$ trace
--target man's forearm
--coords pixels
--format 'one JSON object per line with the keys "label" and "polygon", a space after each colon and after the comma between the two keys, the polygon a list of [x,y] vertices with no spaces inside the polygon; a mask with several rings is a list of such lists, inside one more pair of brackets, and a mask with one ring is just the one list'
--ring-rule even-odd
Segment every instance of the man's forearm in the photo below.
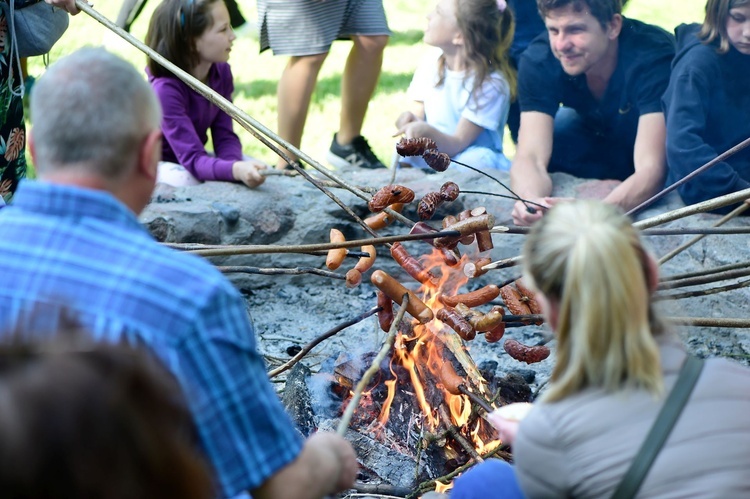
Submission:
{"label": "man's forearm", "polygon": [[662,176],[658,175],[641,175],[637,172],[626,179],[604,198],[605,202],[620,206],[625,212],[637,206],[651,197],[659,191],[663,180]]}
{"label": "man's forearm", "polygon": [[525,199],[531,199],[545,197],[550,195],[552,191],[552,182],[548,173],[543,169],[537,166],[531,161],[521,159],[514,162],[510,172],[511,184],[511,188],[521,197]]}

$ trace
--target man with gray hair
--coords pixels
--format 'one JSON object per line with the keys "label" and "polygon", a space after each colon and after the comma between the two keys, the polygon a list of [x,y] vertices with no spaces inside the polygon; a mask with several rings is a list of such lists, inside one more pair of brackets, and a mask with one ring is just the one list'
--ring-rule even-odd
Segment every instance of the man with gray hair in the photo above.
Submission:
{"label": "man with gray hair", "polygon": [[57,61],[34,86],[31,97],[32,128],[28,143],[40,180],[22,182],[12,204],[0,211],[0,275],[8,285],[0,287],[0,331],[52,332],[70,318],[98,339],[112,341],[123,340],[148,346],[176,376],[187,396],[203,450],[214,466],[218,497],[231,497],[247,491],[257,498],[318,498],[350,487],[358,469],[352,445],[335,434],[319,432],[302,442],[266,375],[265,364],[256,347],[253,328],[240,294],[214,267],[202,259],[167,248],[155,242],[135,218],[148,203],[154,186],[161,148],[160,113],[158,102],[148,83],[132,65],[100,48],[85,48]]}

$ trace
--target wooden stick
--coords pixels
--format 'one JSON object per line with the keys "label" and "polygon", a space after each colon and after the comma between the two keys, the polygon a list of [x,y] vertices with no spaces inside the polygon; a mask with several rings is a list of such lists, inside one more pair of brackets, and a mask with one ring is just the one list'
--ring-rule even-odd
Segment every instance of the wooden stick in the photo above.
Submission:
{"label": "wooden stick", "polygon": [[[232,245],[214,245],[195,243],[160,243],[165,246],[182,251],[192,251],[208,249],[222,249]],[[348,249],[346,255],[349,258],[360,258],[373,256],[366,252]],[[302,254],[314,256],[327,256],[327,251],[310,251],[308,252],[301,252],[298,254]]]}
{"label": "wooden stick", "polygon": [[668,276],[660,278],[662,282],[667,282],[692,277],[707,275],[737,269],[750,267],[750,261],[735,263],[702,270]]}
{"label": "wooden stick", "polygon": [[247,266],[217,266],[218,270],[223,273],[242,273],[260,275],[294,275],[311,274],[341,280],[346,280],[346,276],[338,273],[322,269],[308,267],[288,268],[262,268]]}
{"label": "wooden stick", "polygon": [[675,325],[685,325],[701,327],[735,328],[750,328],[750,319],[742,318],[723,318],[701,317],[671,317],[666,319]]}
{"label": "wooden stick", "polygon": [[750,276],[750,268],[743,268],[701,276],[668,281],[660,283],[658,287],[659,290],[672,289],[676,288],[700,285],[731,279]]}
{"label": "wooden stick", "polygon": [[447,429],[449,434],[459,443],[464,450],[468,454],[478,463],[484,462],[484,460],[477,452],[473,445],[467,441],[451,421],[450,416],[442,403],[438,408],[438,412],[440,417]]}
{"label": "wooden stick", "polygon": [[750,198],[750,188],[743,190],[684,207],[680,208],[633,223],[634,227],[641,230],[649,228],[686,217],[694,214],[706,212],[718,209],[722,207],[740,202]]}
{"label": "wooden stick", "polygon": [[209,256],[224,256],[246,254],[300,253],[323,250],[357,247],[368,245],[381,244],[405,241],[429,239],[443,236],[456,237],[460,235],[457,231],[442,231],[438,232],[425,234],[410,234],[346,241],[338,243],[324,243],[301,245],[282,246],[276,245],[249,245],[227,246],[217,249],[198,250],[190,251],[190,253],[206,257]]}
{"label": "wooden stick", "polygon": [[688,298],[705,296],[742,288],[750,286],[750,279],[727,285],[708,289],[691,291],[689,292],[669,294],[656,294],[653,299],[656,300],[674,300]]}
{"label": "wooden stick", "polygon": [[318,337],[303,347],[301,351],[284,364],[268,372],[269,379],[282,373],[290,368],[300,361],[304,356],[320,343],[352,325],[356,324],[382,310],[382,307],[376,307],[356,317],[336,326]]}
{"label": "wooden stick", "polygon": [[363,392],[374,375],[379,371],[381,362],[384,360],[392,348],[399,327],[406,311],[406,306],[409,300],[409,294],[404,294],[399,310],[390,328],[387,336],[380,350],[358,383],[337,428],[337,434],[343,436],[345,433]]}
{"label": "wooden stick", "polygon": [[506,268],[511,267],[518,265],[522,263],[522,257],[523,256],[519,255],[514,257],[504,259],[493,262],[483,266],[482,269],[485,270],[493,270]]}
{"label": "wooden stick", "polygon": [[683,184],[689,181],[701,173],[719,163],[750,145],[750,137],[741,142],[700,167],[688,175],[662,190],[658,193],[627,212],[627,215],[631,215],[648,206]]}
{"label": "wooden stick", "polygon": [[[706,235],[702,234],[695,237],[661,257],[658,261],[659,265],[661,265],[671,259],[675,256],[701,240]],[[716,222],[712,227],[718,227],[746,211],[750,206],[746,203],[742,203],[742,204]]]}

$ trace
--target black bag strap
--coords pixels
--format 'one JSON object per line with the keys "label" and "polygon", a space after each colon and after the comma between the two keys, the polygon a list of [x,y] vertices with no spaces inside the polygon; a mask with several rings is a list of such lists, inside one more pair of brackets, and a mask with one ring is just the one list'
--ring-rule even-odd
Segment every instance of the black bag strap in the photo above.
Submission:
{"label": "black bag strap", "polygon": [[683,409],[686,404],[703,368],[704,360],[688,355],[682,367],[677,380],[632,463],[613,494],[612,499],[629,499],[635,496],[654,461],[670,434]]}

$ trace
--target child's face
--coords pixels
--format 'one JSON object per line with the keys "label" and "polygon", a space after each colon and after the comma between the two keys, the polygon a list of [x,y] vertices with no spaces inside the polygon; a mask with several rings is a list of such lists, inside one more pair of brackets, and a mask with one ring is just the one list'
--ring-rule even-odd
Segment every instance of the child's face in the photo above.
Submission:
{"label": "child's face", "polygon": [[226,6],[223,1],[216,1],[211,6],[211,12],[214,22],[196,40],[196,48],[200,58],[201,62],[213,63],[220,62],[227,62],[231,50],[232,44],[236,37],[230,25],[229,14]]}
{"label": "child's face", "polygon": [[458,28],[456,16],[456,0],[440,0],[433,11],[427,15],[428,25],[424,35],[424,42],[430,45],[438,47],[445,50],[456,46],[458,37],[460,37],[460,32]]}
{"label": "child's face", "polygon": [[726,29],[728,38],[736,50],[745,55],[750,55],[750,3],[730,9],[727,18]]}

